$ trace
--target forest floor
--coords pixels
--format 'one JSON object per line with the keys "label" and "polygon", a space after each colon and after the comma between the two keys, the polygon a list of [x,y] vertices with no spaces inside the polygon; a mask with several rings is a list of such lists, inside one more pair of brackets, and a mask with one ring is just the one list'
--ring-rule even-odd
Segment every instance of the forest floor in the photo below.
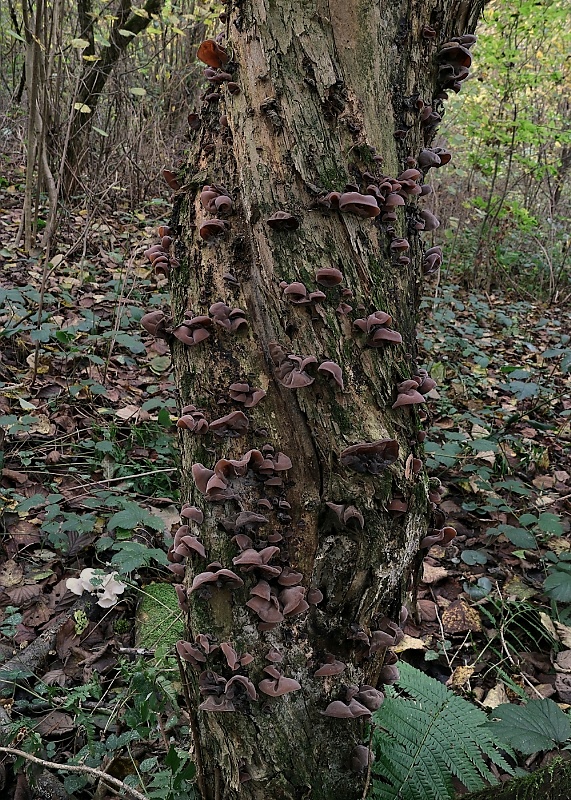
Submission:
{"label": "forest floor", "polygon": [[[139,326],[142,314],[166,304],[168,283],[154,276],[144,254],[160,224],[167,224],[170,204],[162,197],[147,202],[136,213],[120,207],[100,209],[99,216],[76,208],[65,221],[49,267],[12,245],[18,228],[23,173],[16,168],[0,182],[0,431],[3,441],[1,488],[3,531],[0,552],[0,727],[5,741],[46,761],[88,765],[145,792],[149,800],[190,797],[189,717],[180,698],[181,679],[171,646],[182,634],[182,621],[165,555],[179,522],[175,425],[177,404],[167,344],[146,335]],[[443,279],[438,289],[429,285],[420,340],[425,366],[440,386],[426,441],[426,465],[445,521],[459,533],[447,547],[434,546],[427,552],[418,598],[399,649],[401,657],[446,683],[484,709],[526,698],[550,698],[571,705],[571,308],[547,307],[503,293],[471,294]],[[66,589],[66,581],[91,568],[116,572],[125,589],[116,605],[102,607]],[[41,779],[51,783],[53,796],[105,799],[116,795],[100,781],[93,795],[93,776],[41,770]],[[25,798],[27,776],[18,760],[15,770],[0,773],[7,798]]]}

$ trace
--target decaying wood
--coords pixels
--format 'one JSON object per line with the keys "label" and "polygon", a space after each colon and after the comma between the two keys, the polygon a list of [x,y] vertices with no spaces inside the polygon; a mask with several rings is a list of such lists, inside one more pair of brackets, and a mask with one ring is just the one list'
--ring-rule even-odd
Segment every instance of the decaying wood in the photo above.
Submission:
{"label": "decaying wood", "polygon": [[[193,404],[211,422],[234,411],[244,411],[250,424],[245,434],[230,439],[181,431],[182,496],[204,510],[205,523],[192,529],[205,545],[207,561],[195,555],[188,559],[185,586],[212,561],[234,570],[245,580],[245,587],[201,589],[189,596],[189,638],[208,633],[256,659],[240,672],[259,686],[270,647],[277,648],[284,657],[279,669],[299,682],[302,689],[274,699],[259,693],[257,702],[239,701],[235,713],[198,712],[208,799],[218,790],[224,800],[291,800],[298,798],[354,800],[362,795],[366,776],[350,772],[351,750],[366,742],[364,719],[333,719],[321,714],[332,700],[344,700],[347,685],[377,685],[384,652],[370,655],[366,646],[349,635],[377,629],[385,616],[397,621],[418,563],[419,542],[428,527],[427,477],[404,471],[409,455],[421,456],[415,437],[422,423],[411,408],[392,410],[397,382],[410,378],[417,366],[415,336],[422,244],[413,224],[414,210],[401,210],[392,232],[370,220],[324,208],[317,198],[354,182],[363,188],[366,173],[396,177],[424,145],[415,100],[432,100],[438,66],[434,57],[439,45],[454,35],[473,31],[480,3],[439,0],[395,4],[313,0],[244,0],[228,27],[232,75],[241,92],[202,105],[172,224],[179,236],[176,253],[182,264],[172,274],[174,325],[181,324],[185,310],[204,316],[218,300],[244,311],[249,325],[232,332],[214,324],[207,339],[194,347],[174,340],[173,355],[181,406]],[[268,516],[257,538],[262,542],[272,532],[284,535],[273,563],[303,572],[302,586],[319,588],[325,599],[270,631],[259,631],[257,617],[245,604],[257,579],[232,564],[239,551],[222,523],[248,509]],[[265,487],[252,471],[230,481],[236,499],[209,503],[192,480],[191,467],[198,462],[211,470],[220,458],[236,459],[267,444],[293,461],[281,487]],[[311,385],[291,390],[277,381],[274,342],[288,354],[317,357],[317,364],[332,360],[342,368],[344,389],[316,370]],[[400,459],[379,474],[359,473],[341,464],[340,453],[352,444],[397,439]],[[228,231],[212,241],[202,241],[198,229],[211,216],[199,202],[203,185],[226,187],[234,202]],[[309,291],[321,290],[314,275],[323,267],[339,268],[353,296],[343,298],[339,288],[325,289],[325,301],[308,306],[289,303],[279,283],[303,282]],[[369,348],[352,322],[379,309],[391,315],[404,344]],[[229,386],[237,381],[267,392],[256,406],[249,409],[230,399]],[[274,232],[265,221],[279,209],[299,219],[299,230]],[[327,678],[313,676],[329,652],[348,666],[339,676]],[[391,237],[409,237],[411,264],[397,263],[390,250]],[[357,507],[365,523],[343,524],[327,503]],[[385,507],[397,490],[408,500],[408,513],[397,519]],[[229,679],[233,674],[218,650],[203,667]],[[439,30],[435,42],[421,36],[425,24]],[[188,665],[198,706],[197,671]],[[336,309],[345,300],[355,311],[345,315]],[[256,504],[266,497],[272,504],[271,511]],[[285,513],[277,505],[280,500],[291,504]],[[396,130],[409,131],[403,139],[394,136]]]}

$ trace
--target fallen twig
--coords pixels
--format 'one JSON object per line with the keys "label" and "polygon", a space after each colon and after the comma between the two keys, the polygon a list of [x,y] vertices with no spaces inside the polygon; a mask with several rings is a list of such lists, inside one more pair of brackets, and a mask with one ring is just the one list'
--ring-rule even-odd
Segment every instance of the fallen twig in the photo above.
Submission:
{"label": "fallen twig", "polygon": [[137,800],[149,800],[146,796],[123,782],[109,775],[101,770],[83,765],[70,765],[51,762],[37,757],[29,753],[14,748],[4,747],[0,747],[0,753],[11,754],[47,768],[48,768],[89,775],[100,780],[105,781],[118,790],[123,790],[129,795]]}

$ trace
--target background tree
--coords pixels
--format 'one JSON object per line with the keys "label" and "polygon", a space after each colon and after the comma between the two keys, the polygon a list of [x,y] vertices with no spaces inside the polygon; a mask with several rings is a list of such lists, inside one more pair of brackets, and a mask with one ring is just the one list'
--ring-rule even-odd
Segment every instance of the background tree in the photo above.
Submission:
{"label": "background tree", "polygon": [[[416,359],[415,332],[422,247],[417,231],[433,229],[438,222],[418,202],[421,171],[395,180],[407,170],[445,163],[449,156],[421,150],[430,142],[442,110],[443,86],[458,86],[469,62],[470,37],[441,50],[452,37],[473,32],[481,2],[402,3],[399,7],[349,2],[262,3],[249,0],[225,15],[227,51],[212,40],[198,52],[212,68],[200,112],[190,118],[194,139],[184,180],[167,176],[177,192],[172,232],[180,233],[173,280],[174,362],[184,413],[181,438],[183,493],[205,512],[189,509],[171,556],[180,575],[185,554],[190,560],[179,599],[189,614],[190,643],[179,647],[188,664],[194,698],[200,690],[203,707],[194,723],[202,792],[209,798],[360,798],[366,777],[350,771],[355,746],[366,744],[364,723],[377,696],[373,688],[392,678],[389,644],[398,641],[400,608],[414,580],[419,546],[430,523],[429,485],[421,466],[422,415],[411,404],[391,409],[397,398],[396,384],[420,376],[399,391],[415,402],[422,377]],[[328,678],[314,675],[327,662],[342,662],[343,672]],[[168,236],[153,256],[168,271]],[[232,645],[211,652],[207,635]],[[347,686],[358,686],[359,702],[351,704]],[[155,331],[163,325],[160,314],[146,321]],[[322,715],[326,709],[352,718],[338,719]],[[292,217],[267,222],[279,210]],[[218,67],[229,74],[217,79]]]}
{"label": "background tree", "polygon": [[571,46],[571,36],[564,22],[569,14],[566,4],[557,0],[541,3],[512,0],[488,4],[479,35],[478,66],[461,96],[453,102],[439,135],[455,149],[454,170],[437,182],[437,207],[451,246],[446,269],[456,269],[470,286],[493,286],[499,275],[513,287],[519,282],[536,294],[538,290],[554,301],[564,293],[568,282],[569,244],[567,202],[571,136],[570,94],[571,90],[571,67],[566,56]]}

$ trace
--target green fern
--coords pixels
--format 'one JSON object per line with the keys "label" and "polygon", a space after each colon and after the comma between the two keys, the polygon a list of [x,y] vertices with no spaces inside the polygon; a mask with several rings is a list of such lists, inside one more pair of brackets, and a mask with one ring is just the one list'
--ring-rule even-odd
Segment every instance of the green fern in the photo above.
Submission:
{"label": "green fern", "polygon": [[399,668],[398,692],[389,687],[385,701],[374,717],[373,747],[376,759],[373,765],[374,780],[372,796],[381,800],[449,800],[455,796],[452,781],[454,775],[470,792],[498,782],[486,764],[485,757],[507,773],[514,773],[498,748],[512,755],[510,748],[504,743],[495,738],[485,726],[488,720],[484,713],[462,698],[457,696],[442,684],[402,661]]}

